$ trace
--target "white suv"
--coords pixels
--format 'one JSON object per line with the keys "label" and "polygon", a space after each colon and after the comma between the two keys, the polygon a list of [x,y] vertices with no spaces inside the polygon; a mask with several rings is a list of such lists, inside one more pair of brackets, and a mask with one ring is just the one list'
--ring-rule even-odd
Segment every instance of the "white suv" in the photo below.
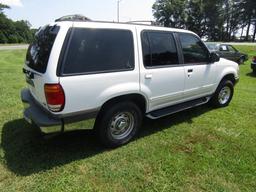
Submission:
{"label": "white suv", "polygon": [[215,106],[222,107],[227,106],[233,97],[233,88],[239,77],[238,73],[239,69],[238,64],[228,60],[219,58],[217,54],[211,53],[197,35],[190,31],[177,29],[127,23],[118,23],[87,21],[73,21],[58,21],[42,28],[37,32],[35,41],[29,46],[23,71],[26,75],[28,88],[21,90],[21,100],[25,104],[24,117],[28,122],[36,124],[44,133],[61,132],[68,130],[72,127],[83,128],[83,121],[90,119],[96,119],[94,127],[101,141],[108,146],[115,147],[127,143],[134,137],[141,125],[143,116],[155,119],[186,109],[206,103],[210,100]]}

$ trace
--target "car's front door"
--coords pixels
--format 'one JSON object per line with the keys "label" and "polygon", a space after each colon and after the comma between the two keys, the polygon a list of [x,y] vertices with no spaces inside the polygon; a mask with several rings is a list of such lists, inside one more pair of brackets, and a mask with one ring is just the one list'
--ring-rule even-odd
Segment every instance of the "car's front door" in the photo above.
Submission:
{"label": "car's front door", "polygon": [[180,65],[177,49],[176,42],[172,33],[164,31],[157,31],[145,30],[141,32],[141,37],[142,53],[143,57],[141,60],[142,65],[140,71],[140,77],[141,91],[145,93],[148,97],[149,101],[149,106],[148,110],[150,111],[168,106],[178,102],[183,98],[184,82],[184,66]]}
{"label": "car's front door", "polygon": [[239,60],[240,56],[239,52],[231,45],[228,45],[229,54],[230,56],[230,60],[237,61]]}
{"label": "car's front door", "polygon": [[181,45],[183,55],[185,75],[185,80],[184,97],[187,99],[191,99],[206,95],[212,93],[216,76],[215,72],[216,68],[216,65],[209,63],[209,51],[199,38],[193,34],[187,33],[179,33],[179,37]]}

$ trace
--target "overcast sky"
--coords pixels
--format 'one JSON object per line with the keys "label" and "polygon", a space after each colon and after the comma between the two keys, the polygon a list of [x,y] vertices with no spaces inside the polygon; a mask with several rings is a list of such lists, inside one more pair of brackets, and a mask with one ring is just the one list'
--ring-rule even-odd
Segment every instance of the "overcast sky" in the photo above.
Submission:
{"label": "overcast sky", "polygon": [[[52,22],[56,19],[62,16],[72,14],[81,14],[86,16],[94,20],[100,20],[117,21],[117,0],[0,0],[1,3],[9,5],[11,9],[5,11],[5,14],[10,18],[14,20],[27,20],[31,23],[33,27],[38,27]],[[152,6],[155,0],[122,0],[120,3],[120,21],[141,20],[153,20],[152,11]]]}

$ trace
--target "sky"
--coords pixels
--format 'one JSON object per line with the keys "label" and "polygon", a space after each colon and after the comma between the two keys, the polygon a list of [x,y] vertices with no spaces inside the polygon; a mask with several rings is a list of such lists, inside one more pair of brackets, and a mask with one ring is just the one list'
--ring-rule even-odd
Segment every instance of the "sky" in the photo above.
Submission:
{"label": "sky", "polygon": [[[76,14],[81,14],[88,17],[93,20],[112,21],[117,21],[117,0],[0,0],[0,4],[1,3],[9,5],[12,8],[4,11],[8,18],[15,20],[28,20],[31,24],[34,29],[52,22],[56,19],[60,17],[65,15]],[[120,0],[120,21],[124,22],[128,21],[141,20],[153,20],[152,11],[152,6],[155,0]]]}

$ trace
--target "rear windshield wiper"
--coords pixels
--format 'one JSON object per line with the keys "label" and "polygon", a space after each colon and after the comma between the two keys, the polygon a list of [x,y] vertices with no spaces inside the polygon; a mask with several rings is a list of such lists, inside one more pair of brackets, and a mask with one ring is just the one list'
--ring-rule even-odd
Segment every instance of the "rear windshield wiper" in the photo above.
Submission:
{"label": "rear windshield wiper", "polygon": [[34,73],[32,71],[26,70],[24,67],[23,69],[23,73],[27,75],[28,78],[33,79],[34,79]]}

